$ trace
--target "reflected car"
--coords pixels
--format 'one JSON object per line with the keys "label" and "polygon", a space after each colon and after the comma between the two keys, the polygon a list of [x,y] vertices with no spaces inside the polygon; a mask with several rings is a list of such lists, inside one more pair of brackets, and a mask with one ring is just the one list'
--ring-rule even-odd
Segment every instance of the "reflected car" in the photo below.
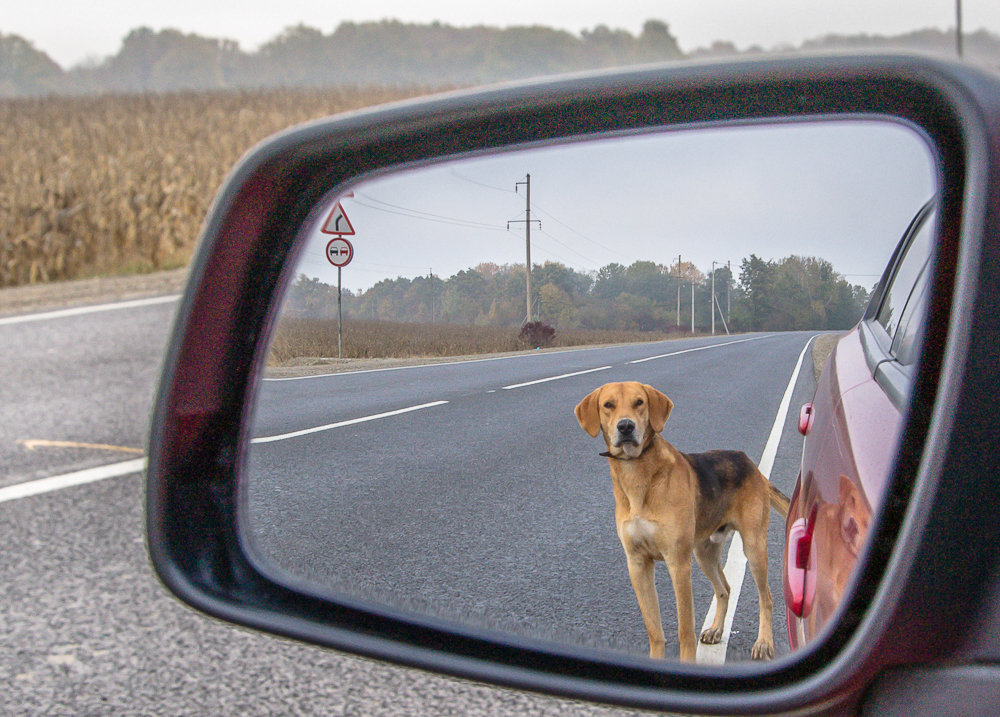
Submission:
{"label": "reflected car", "polygon": [[835,616],[852,577],[895,462],[899,434],[918,355],[918,342],[927,300],[929,265],[935,225],[935,205],[931,200],[918,211],[897,246],[858,324],[835,343],[819,379],[813,401],[802,406],[798,428],[804,437],[800,473],[794,489],[787,519],[783,579],[790,645],[793,649],[814,639]]}

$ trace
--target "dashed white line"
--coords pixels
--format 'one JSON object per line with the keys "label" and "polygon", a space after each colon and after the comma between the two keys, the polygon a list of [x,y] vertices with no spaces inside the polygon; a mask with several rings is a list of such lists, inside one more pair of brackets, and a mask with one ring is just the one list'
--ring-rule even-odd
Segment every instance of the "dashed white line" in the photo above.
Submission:
{"label": "dashed white line", "polygon": [[538,384],[591,373],[610,369],[610,365],[549,377],[502,387],[505,391]]}
{"label": "dashed white line", "polygon": [[769,335],[757,336],[731,341],[687,349],[677,351],[630,361],[629,364],[636,364],[663,358],[670,357],[692,352],[700,351],[727,346],[740,343],[767,338]]}
{"label": "dashed white line", "polygon": [[[67,488],[143,471],[147,466],[147,457],[115,463],[56,476],[26,482],[0,488],[0,503],[6,502]],[[278,441],[318,432],[402,414],[448,403],[448,401],[433,402],[316,427],[280,435],[253,439],[251,443],[264,443]]]}
{"label": "dashed white line", "polygon": [[28,497],[62,489],[94,482],[138,472],[145,470],[148,460],[144,457],[131,460],[31,481],[0,488],[0,503]]}
{"label": "dashed white line", "polygon": [[[709,645],[697,642],[696,662],[703,664],[721,664],[725,662],[732,624],[745,576],[746,562],[742,541],[738,533],[734,532],[723,571],[731,590],[722,639],[718,644]],[[815,337],[811,337],[806,343],[799,356],[778,408],[775,420],[763,451],[758,467],[762,474],[769,478],[774,462],[793,393],[806,351]],[[711,626],[717,602],[713,596],[702,630],[706,630]]]}
{"label": "dashed white line", "polygon": [[138,308],[177,301],[181,295],[170,295],[157,297],[104,304],[84,306],[46,312],[0,318],[0,326],[71,317],[92,313],[97,313],[122,309]]}
{"label": "dashed white line", "polygon": [[280,441],[351,425],[380,419],[441,405],[447,404],[448,401],[441,400],[358,418],[338,422],[273,436],[253,438],[251,443],[258,444]]}

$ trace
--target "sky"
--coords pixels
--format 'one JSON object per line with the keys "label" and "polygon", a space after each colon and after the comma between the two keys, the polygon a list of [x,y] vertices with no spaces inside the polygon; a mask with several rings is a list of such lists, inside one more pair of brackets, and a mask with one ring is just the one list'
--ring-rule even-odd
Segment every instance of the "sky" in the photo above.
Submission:
{"label": "sky", "polygon": [[[202,0],[105,0],[97,5],[63,0],[8,2],[0,19],[0,33],[21,35],[66,68],[89,58],[99,58],[116,53],[126,33],[138,27],[172,28],[205,36],[235,39],[248,52],[277,35],[283,28],[303,23],[329,33],[345,20],[358,22],[394,18],[413,23],[442,22],[459,26],[482,24],[505,26],[541,24],[577,33],[601,24],[638,33],[645,19],[665,20],[685,52],[708,45],[717,40],[732,41],[741,49],[754,45],[770,48],[830,34],[897,34],[926,27],[947,28],[955,26],[955,0],[770,0],[764,3],[747,0],[635,0],[613,3],[603,0],[575,0],[571,3],[540,0],[366,0],[362,2],[330,2],[326,0],[229,0],[207,3]],[[968,33],[982,27],[1000,35],[1000,3],[995,0],[962,0],[963,26]]]}
{"label": "sky", "polygon": [[679,257],[706,272],[729,261],[738,277],[740,262],[751,253],[773,261],[793,254],[827,259],[849,282],[871,288],[911,219],[936,188],[933,161],[921,137],[905,126],[886,122],[843,120],[715,129],[677,130],[509,152],[483,158],[461,159],[372,179],[353,187],[353,196],[333,197],[316,209],[296,271],[336,286],[337,270],[327,259],[326,246],[335,236],[322,230],[338,200],[355,234],[346,236],[355,254],[341,274],[342,287],[357,291],[382,279],[434,274],[444,278],[484,262],[524,265],[525,259],[525,181],[531,176],[531,220],[532,264],[556,261],[586,273],[611,263],[626,265],[640,259],[674,267]]}

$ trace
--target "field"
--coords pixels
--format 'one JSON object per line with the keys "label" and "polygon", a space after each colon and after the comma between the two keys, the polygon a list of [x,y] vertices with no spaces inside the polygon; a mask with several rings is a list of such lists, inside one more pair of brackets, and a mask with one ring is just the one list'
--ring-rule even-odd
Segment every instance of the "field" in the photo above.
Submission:
{"label": "field", "polygon": [[[381,358],[441,357],[505,352],[534,348],[518,340],[518,328],[462,325],[345,320],[343,330],[343,357],[352,359]],[[337,322],[333,320],[283,319],[277,327],[268,360],[270,366],[284,366],[308,360],[337,357]],[[550,346],[557,347],[662,340],[676,335],[633,331],[559,330]]]}
{"label": "field", "polygon": [[297,123],[340,112],[426,93],[424,88],[390,89],[340,89],[320,90],[284,90],[183,93],[156,95],[110,95],[97,97],[0,100],[0,287],[67,279],[148,272],[185,266],[192,253],[204,216],[225,175],[241,155],[265,137]]}

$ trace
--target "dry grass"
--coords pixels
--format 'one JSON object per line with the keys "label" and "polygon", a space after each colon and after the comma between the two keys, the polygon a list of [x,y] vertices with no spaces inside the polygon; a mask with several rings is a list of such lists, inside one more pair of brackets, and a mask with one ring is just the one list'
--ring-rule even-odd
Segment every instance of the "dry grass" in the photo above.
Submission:
{"label": "dry grass", "polygon": [[814,377],[817,381],[828,358],[838,340],[843,337],[843,334],[835,333],[828,333],[817,336],[813,343],[812,352]]}
{"label": "dry grass", "polygon": [[[343,354],[345,358],[394,358],[458,356],[500,353],[532,348],[518,342],[518,328],[443,324],[422,324],[353,320],[345,320],[343,331]],[[268,361],[270,366],[283,366],[304,359],[337,357],[337,324],[335,320],[283,319],[277,328]],[[570,330],[557,332],[552,347],[662,340],[672,335],[631,331],[603,331]]]}
{"label": "dry grass", "polygon": [[187,264],[209,205],[224,176],[243,153],[266,136],[297,123],[335,113],[424,93],[425,89],[284,90],[4,100],[0,101],[0,287],[63,279],[122,274],[174,268]]}

